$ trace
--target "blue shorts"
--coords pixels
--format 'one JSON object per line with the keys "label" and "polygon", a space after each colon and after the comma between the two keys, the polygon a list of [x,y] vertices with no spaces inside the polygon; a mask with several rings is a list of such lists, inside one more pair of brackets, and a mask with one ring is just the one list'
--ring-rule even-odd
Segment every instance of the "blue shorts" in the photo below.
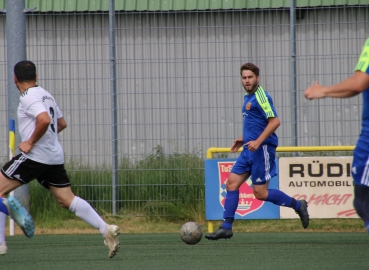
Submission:
{"label": "blue shorts", "polygon": [[245,146],[244,148],[234,164],[232,168],[231,172],[239,175],[247,172],[250,173],[253,185],[260,185],[264,184],[277,174],[276,171],[275,157],[276,151],[276,147],[268,145],[261,145],[255,152],[249,151]]}
{"label": "blue shorts", "polygon": [[352,168],[351,170],[355,185],[369,186],[369,147],[368,138],[365,138],[361,136],[358,141],[354,151],[354,155],[353,159]]}

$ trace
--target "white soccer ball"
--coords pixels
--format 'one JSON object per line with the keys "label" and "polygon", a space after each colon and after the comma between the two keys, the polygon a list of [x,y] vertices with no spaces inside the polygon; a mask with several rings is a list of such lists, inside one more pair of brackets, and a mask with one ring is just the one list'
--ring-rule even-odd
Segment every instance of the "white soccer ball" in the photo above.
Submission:
{"label": "white soccer ball", "polygon": [[194,245],[201,241],[203,233],[202,230],[201,226],[197,223],[195,222],[187,222],[181,227],[180,234],[181,239],[187,244],[190,245]]}

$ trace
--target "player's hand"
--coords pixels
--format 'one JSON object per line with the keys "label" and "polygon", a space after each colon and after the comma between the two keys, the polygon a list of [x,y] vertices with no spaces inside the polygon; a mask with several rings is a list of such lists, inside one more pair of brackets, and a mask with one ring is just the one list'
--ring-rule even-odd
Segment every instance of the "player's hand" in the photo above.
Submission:
{"label": "player's hand", "polygon": [[320,85],[316,80],[314,84],[314,85],[307,88],[304,93],[305,98],[310,99],[315,99],[324,98],[325,96],[324,87]]}
{"label": "player's hand", "polygon": [[245,145],[248,149],[248,150],[253,152],[257,150],[259,148],[260,144],[259,142],[255,140],[256,141],[250,141],[245,144]]}
{"label": "player's hand", "polygon": [[231,147],[231,151],[233,152],[237,152],[239,149],[239,148],[243,146],[244,142],[242,139],[238,139],[234,140],[234,141]]}
{"label": "player's hand", "polygon": [[18,147],[21,152],[26,153],[26,154],[30,152],[33,147],[33,145],[27,141],[23,141],[25,142],[21,142]]}

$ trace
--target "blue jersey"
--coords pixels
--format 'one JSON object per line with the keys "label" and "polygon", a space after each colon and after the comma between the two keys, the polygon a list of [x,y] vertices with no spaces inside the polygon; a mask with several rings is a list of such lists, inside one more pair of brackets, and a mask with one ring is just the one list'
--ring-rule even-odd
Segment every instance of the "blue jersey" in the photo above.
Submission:
{"label": "blue jersey", "polygon": [[[276,111],[273,105],[272,99],[268,93],[260,86],[259,86],[255,92],[251,95],[245,94],[244,98],[244,102],[242,107],[243,121],[243,139],[245,143],[256,140],[265,129],[268,123],[268,118],[277,117]],[[278,139],[277,135],[273,132],[262,144],[270,145],[276,147],[278,146]]]}
{"label": "blue jersey", "polygon": [[[362,92],[363,100],[362,123],[362,129],[357,143],[354,151],[354,155],[352,165],[352,177],[353,175],[355,185],[369,186],[369,88]],[[360,71],[367,74],[369,77],[369,39],[367,39],[357,64],[354,71]]]}
{"label": "blue jersey", "polygon": [[[363,135],[366,135],[366,137],[369,137],[369,88],[366,89],[366,90],[362,92],[363,97],[363,101],[362,122],[362,131]],[[361,54],[355,69],[355,71],[360,71],[369,75],[369,38],[368,38],[365,43]]]}

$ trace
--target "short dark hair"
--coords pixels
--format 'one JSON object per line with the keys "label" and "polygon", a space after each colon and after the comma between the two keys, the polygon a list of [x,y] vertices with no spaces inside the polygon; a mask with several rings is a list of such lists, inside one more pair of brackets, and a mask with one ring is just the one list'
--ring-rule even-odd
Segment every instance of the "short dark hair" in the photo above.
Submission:
{"label": "short dark hair", "polygon": [[259,69],[255,64],[251,63],[246,63],[242,65],[240,69],[240,73],[242,76],[242,71],[245,70],[249,70],[253,72],[256,76],[259,76]]}
{"label": "short dark hair", "polygon": [[16,77],[19,82],[34,81],[36,80],[36,67],[34,63],[30,61],[24,60],[26,61],[21,61],[17,63],[14,67],[14,73]]}

